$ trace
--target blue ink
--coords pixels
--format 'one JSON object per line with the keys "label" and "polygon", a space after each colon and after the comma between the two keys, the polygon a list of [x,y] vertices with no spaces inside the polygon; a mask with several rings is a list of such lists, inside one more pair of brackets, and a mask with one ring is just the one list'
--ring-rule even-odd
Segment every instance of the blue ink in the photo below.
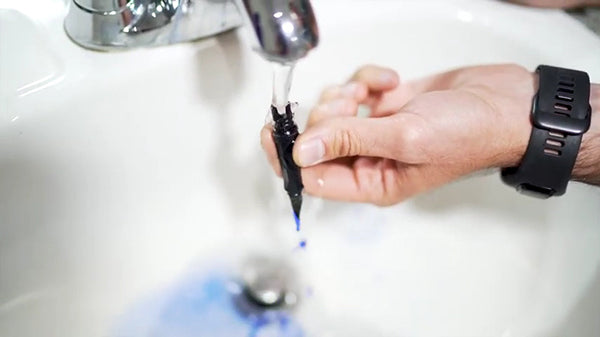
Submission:
{"label": "blue ink", "polygon": [[296,225],[296,231],[300,231],[300,220],[298,216],[294,212],[294,217]]}
{"label": "blue ink", "polygon": [[243,295],[231,290],[231,280],[223,274],[216,273],[205,275],[192,275],[183,280],[176,283],[168,289],[156,293],[135,303],[116,323],[115,329],[109,337],[133,337],[156,336],[189,337],[205,336],[218,337],[257,337],[264,334],[263,330],[269,331],[268,336],[272,336],[271,332],[275,332],[277,337],[301,337],[305,335],[298,321],[293,318],[288,311],[266,310],[264,308],[250,307],[245,311],[240,309],[238,299],[245,303]]}
{"label": "blue ink", "polygon": [[281,316],[279,320],[279,323],[282,328],[282,330],[286,330],[290,324],[290,320],[289,317],[285,316]]}
{"label": "blue ink", "polygon": [[300,241],[299,246],[300,248],[305,249],[307,244],[306,242],[307,241],[303,239],[303,240]]}
{"label": "blue ink", "polygon": [[259,317],[258,320],[251,325],[251,329],[249,333],[248,337],[255,337],[257,336],[260,329],[261,329],[269,323],[266,319]]}

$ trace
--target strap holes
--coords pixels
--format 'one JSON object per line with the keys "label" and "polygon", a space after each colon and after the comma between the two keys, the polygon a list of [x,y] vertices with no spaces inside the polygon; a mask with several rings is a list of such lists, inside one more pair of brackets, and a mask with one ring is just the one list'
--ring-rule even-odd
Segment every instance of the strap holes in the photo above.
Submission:
{"label": "strap holes", "polygon": [[557,132],[550,132],[548,133],[551,137],[563,139],[565,138],[565,134]]}
{"label": "strap holes", "polygon": [[554,106],[555,109],[563,111],[571,111],[572,108],[571,105],[560,103],[556,103]]}
{"label": "strap holes", "polygon": [[555,149],[548,148],[544,148],[544,152],[546,155],[555,156],[557,157],[561,155],[561,152]]}
{"label": "strap holes", "polygon": [[563,88],[559,87],[557,91],[560,92],[564,93],[573,94],[574,92],[574,90],[567,88]]}
{"label": "strap holes", "polygon": [[574,83],[569,81],[570,82],[566,81],[561,81],[560,80],[559,85],[572,88],[573,87],[576,85]]}
{"label": "strap holes", "polygon": [[555,114],[566,117],[570,118],[570,115],[567,113],[566,112],[554,111]]}
{"label": "strap holes", "polygon": [[547,145],[556,147],[560,148],[564,146],[564,142],[551,139],[547,139],[546,142]]}
{"label": "strap holes", "polygon": [[555,97],[556,99],[565,101],[570,102],[574,101],[573,100],[573,98],[571,97],[559,94],[558,93]]}

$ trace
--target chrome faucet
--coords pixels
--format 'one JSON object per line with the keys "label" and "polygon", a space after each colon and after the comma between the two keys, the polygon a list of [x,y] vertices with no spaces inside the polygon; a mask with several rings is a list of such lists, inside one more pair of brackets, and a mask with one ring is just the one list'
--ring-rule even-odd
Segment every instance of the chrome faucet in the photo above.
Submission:
{"label": "chrome faucet", "polygon": [[240,26],[245,20],[252,29],[255,49],[268,60],[283,63],[291,63],[305,56],[318,42],[318,30],[315,17],[309,0],[70,0],[70,5],[64,25],[66,33],[74,42],[83,47],[96,50],[119,50],[137,47],[163,45],[189,41],[218,34]]}

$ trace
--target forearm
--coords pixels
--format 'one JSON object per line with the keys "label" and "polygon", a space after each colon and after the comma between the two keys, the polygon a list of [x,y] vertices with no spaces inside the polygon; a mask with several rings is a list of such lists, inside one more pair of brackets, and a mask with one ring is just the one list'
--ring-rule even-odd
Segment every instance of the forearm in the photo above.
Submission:
{"label": "forearm", "polygon": [[573,172],[573,179],[579,181],[600,186],[600,84],[592,84],[590,102],[592,109],[591,125],[588,132],[584,134],[579,152]]}
{"label": "forearm", "polygon": [[600,5],[600,0],[508,0],[511,2],[523,5],[533,6],[540,7],[563,8],[570,8],[588,6],[596,6]]}

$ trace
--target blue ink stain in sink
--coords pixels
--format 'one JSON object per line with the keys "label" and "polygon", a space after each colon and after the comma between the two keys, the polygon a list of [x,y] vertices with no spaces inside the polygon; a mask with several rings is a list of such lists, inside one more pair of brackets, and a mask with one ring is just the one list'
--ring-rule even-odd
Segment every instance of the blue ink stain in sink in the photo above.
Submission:
{"label": "blue ink stain in sink", "polygon": [[266,320],[260,318],[255,322],[253,323],[249,334],[248,337],[257,337],[260,330],[263,326],[267,324]]}
{"label": "blue ink stain in sink", "polygon": [[282,310],[266,310],[262,308],[241,309],[238,303],[245,296],[241,290],[241,285],[237,284],[222,274],[217,273],[200,277],[193,277],[177,284],[165,291],[161,291],[156,294],[137,303],[118,320],[114,333],[110,336],[119,337],[165,336],[174,337],[303,337],[304,333],[298,322],[293,319],[289,312]]}

